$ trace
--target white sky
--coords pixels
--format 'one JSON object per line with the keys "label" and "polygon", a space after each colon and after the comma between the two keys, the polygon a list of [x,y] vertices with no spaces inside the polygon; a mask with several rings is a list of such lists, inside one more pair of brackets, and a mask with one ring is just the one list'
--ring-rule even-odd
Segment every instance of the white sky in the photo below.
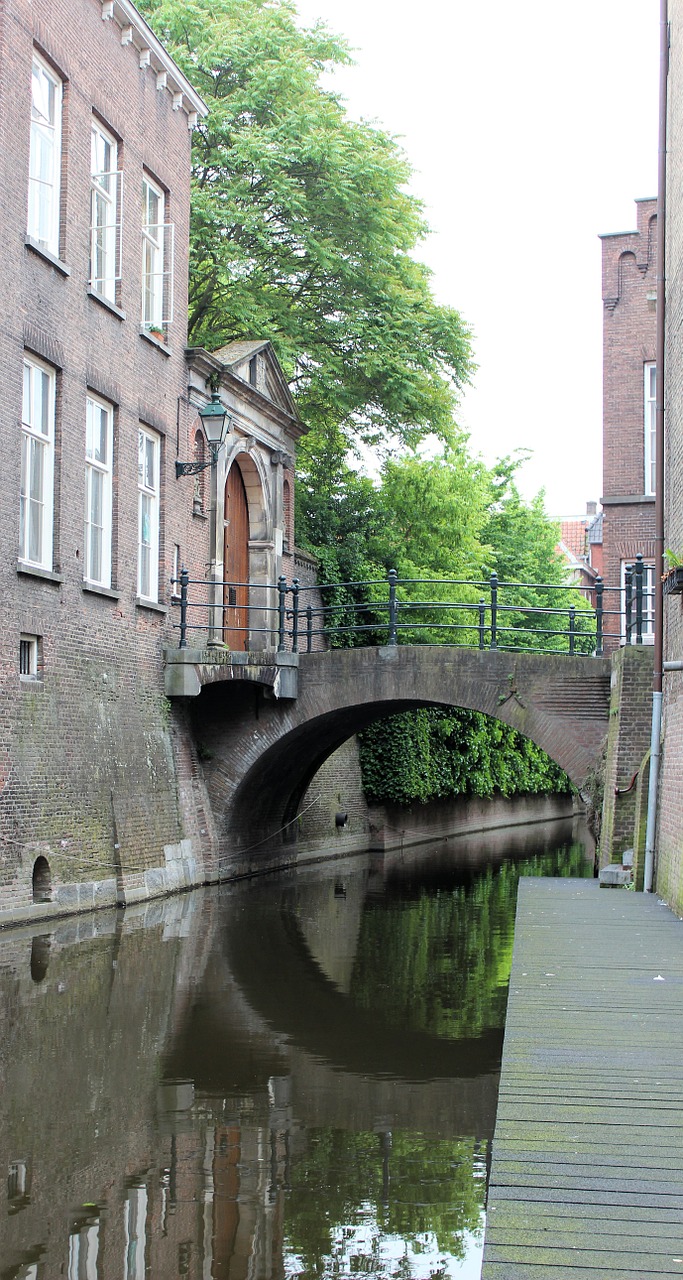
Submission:
{"label": "white sky", "polygon": [[433,269],[436,298],[457,308],[475,332],[476,385],[463,398],[459,420],[470,433],[472,450],[489,461],[518,447],[532,448],[533,457],[520,476],[527,498],[544,486],[548,512],[554,516],[585,511],[585,502],[601,496],[601,266],[599,233],[635,230],[635,198],[656,195],[659,0],[447,0],[295,0],[305,26],[320,18],[353,46],[356,67],[337,71],[333,83],[346,99],[351,116],[369,118],[400,139],[415,171],[414,192],[423,200],[433,233],[419,255]]}

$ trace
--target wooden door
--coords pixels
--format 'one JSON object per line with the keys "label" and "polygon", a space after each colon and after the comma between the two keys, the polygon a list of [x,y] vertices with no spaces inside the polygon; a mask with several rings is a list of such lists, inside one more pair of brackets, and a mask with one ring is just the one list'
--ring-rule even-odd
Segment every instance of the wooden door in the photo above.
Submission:
{"label": "wooden door", "polygon": [[248,618],[249,582],[249,528],[247,496],[241,471],[235,462],[228,473],[225,491],[224,557],[223,640],[229,649],[234,651],[249,649]]}

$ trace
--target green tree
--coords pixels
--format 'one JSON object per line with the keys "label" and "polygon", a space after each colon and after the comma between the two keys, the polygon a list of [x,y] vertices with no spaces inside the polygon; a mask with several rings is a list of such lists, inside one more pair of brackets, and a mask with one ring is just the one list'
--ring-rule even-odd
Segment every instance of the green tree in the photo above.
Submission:
{"label": "green tree", "polygon": [[482,540],[482,532],[486,524],[489,504],[489,477],[485,466],[470,454],[466,435],[457,435],[436,457],[425,457],[415,452],[386,460],[383,468],[381,490],[384,506],[391,512],[392,547],[397,569],[401,577],[479,578],[485,549]]}
{"label": "green tree", "polygon": [[320,25],[308,31],[297,27],[295,6],[286,0],[141,0],[144,13],[208,105],[210,114],[193,135],[189,339],[213,349],[234,338],[248,336],[271,339],[291,383],[302,417],[319,437],[342,430],[347,439],[416,441],[429,432],[450,436],[456,388],[467,380],[470,367],[470,334],[456,311],[433,300],[428,270],[412,254],[427,232],[420,202],[406,191],[411,168],[395,141],[377,128],[350,120],[339,97],[320,86],[321,72],[350,60],[346,44]]}
{"label": "green tree", "polygon": [[[144,13],[209,106],[209,115],[194,133],[190,258],[190,340],[213,348],[244,335],[271,339],[311,432],[303,463],[308,467],[304,542],[319,554],[324,581],[378,579],[367,610],[357,615],[358,591],[330,587],[325,598],[332,618],[359,623],[370,630],[337,636],[335,643],[363,643],[386,618],[382,577],[391,565],[404,577],[475,577],[492,557],[502,515],[511,529],[514,501],[503,471],[493,479],[471,458],[453,420],[457,389],[467,380],[471,366],[470,336],[457,311],[434,302],[428,271],[413,255],[427,231],[420,202],[405,191],[411,168],[394,140],[368,123],[350,121],[339,98],[321,86],[321,73],[350,59],[345,43],[320,25],[307,31],[297,27],[295,7],[286,0],[141,0]],[[387,460],[379,488],[351,471],[344,461],[349,446],[360,441],[387,449],[413,448],[431,432],[447,445],[441,457],[430,461],[413,454]],[[433,589],[435,608],[414,616],[421,639],[442,639],[435,627],[443,590]],[[476,592],[461,587],[456,599],[473,604]]]}
{"label": "green tree", "polygon": [[[594,622],[588,601],[575,587],[568,586],[566,564],[557,549],[560,537],[559,522],[550,520],[545,510],[543,490],[527,503],[521,497],[516,482],[516,473],[527,457],[524,451],[497,461],[490,473],[491,499],[483,535],[492,551],[484,567],[486,574],[494,568],[501,583],[524,584],[502,590],[499,597],[501,605],[519,605],[519,611],[500,614],[500,626],[518,628],[518,635],[500,634],[500,646],[566,650],[570,611],[573,605],[575,612],[576,652],[591,653],[594,647],[595,633]],[[545,589],[539,589],[537,584],[545,584]],[[549,609],[556,612],[533,612]]]}
{"label": "green tree", "polygon": [[484,534],[485,540],[493,550],[486,569],[495,569],[500,579],[511,582],[562,584],[565,580],[566,565],[557,550],[560,534],[559,522],[549,519],[545,510],[543,490],[529,502],[525,502],[519,492],[516,481],[517,472],[529,456],[525,451],[517,451],[514,455],[498,460],[489,473],[490,495]]}

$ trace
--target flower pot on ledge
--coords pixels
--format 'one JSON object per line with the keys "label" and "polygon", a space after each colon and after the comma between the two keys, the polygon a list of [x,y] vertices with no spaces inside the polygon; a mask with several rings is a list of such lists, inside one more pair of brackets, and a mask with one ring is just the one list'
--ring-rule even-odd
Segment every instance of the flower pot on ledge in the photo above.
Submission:
{"label": "flower pot on ledge", "polygon": [[149,325],[146,328],[146,333],[155,340],[160,343],[165,344],[167,340],[167,336],[165,330],[159,326]]}
{"label": "flower pot on ledge", "polygon": [[668,571],[663,577],[663,593],[666,595],[683,594],[683,565],[679,565]]}

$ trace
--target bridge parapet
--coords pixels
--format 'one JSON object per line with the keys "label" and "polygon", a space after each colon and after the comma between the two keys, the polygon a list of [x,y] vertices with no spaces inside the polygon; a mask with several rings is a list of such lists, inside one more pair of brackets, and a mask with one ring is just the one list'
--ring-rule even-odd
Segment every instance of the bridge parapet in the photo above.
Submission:
{"label": "bridge parapet", "polygon": [[[544,584],[500,581],[495,571],[485,580],[399,578],[394,569],[383,580],[330,583],[304,588],[295,577],[290,584],[283,575],[276,584],[192,581],[184,568],[175,583],[180,589],[176,600],[179,620],[172,625],[179,634],[179,649],[188,648],[189,636],[201,635],[216,647],[240,645],[243,638],[277,647],[278,652],[311,652],[331,645],[336,647],[456,644],[461,647],[520,652],[583,654],[603,657],[605,624],[623,626],[626,644],[642,645],[650,626],[652,594],[645,586],[643,557],[638,554],[633,565],[626,566],[623,599],[621,588],[606,588],[599,576],[589,589],[575,583]],[[236,624],[229,624],[225,603],[241,596],[246,600]]]}

